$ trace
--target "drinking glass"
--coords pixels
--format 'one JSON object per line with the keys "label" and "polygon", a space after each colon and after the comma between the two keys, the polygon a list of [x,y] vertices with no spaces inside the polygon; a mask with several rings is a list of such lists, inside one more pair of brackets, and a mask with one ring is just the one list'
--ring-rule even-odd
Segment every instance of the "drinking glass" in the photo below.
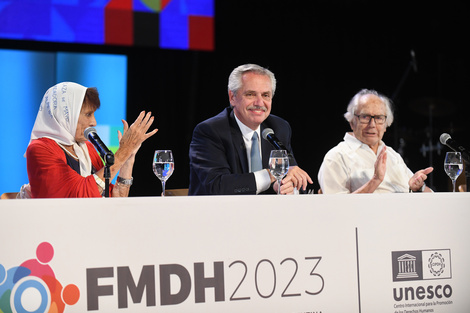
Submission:
{"label": "drinking glass", "polygon": [[271,173],[276,179],[278,183],[278,189],[277,194],[279,195],[280,193],[281,181],[283,177],[287,174],[289,167],[289,161],[286,150],[272,150],[270,154],[269,164],[269,168]]}
{"label": "drinking glass", "polygon": [[452,180],[453,188],[453,192],[455,192],[455,186],[456,180],[461,173],[463,169],[463,164],[461,154],[461,152],[447,152],[446,155],[444,163],[444,169],[446,173],[450,178]]}
{"label": "drinking glass", "polygon": [[165,194],[165,184],[168,179],[172,174],[174,170],[174,161],[173,156],[171,150],[156,150],[154,155],[153,162],[153,170],[155,174],[160,180],[162,184],[162,196],[166,195]]}

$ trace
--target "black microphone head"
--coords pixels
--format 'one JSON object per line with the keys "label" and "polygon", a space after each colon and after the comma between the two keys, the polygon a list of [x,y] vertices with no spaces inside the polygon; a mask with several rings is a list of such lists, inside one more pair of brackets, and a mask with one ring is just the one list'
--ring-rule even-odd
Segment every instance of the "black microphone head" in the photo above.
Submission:
{"label": "black microphone head", "polygon": [[88,137],[89,135],[89,134],[93,132],[96,133],[96,129],[92,127],[89,127],[85,129],[84,134],[85,138],[90,138]]}
{"label": "black microphone head", "polygon": [[417,65],[416,58],[414,50],[412,50],[410,51],[411,55],[411,64],[413,68],[414,72],[417,72]]}
{"label": "black microphone head", "polygon": [[273,134],[274,134],[274,131],[270,128],[265,128],[262,132],[262,138],[266,140],[268,140],[267,137],[268,135]]}
{"label": "black microphone head", "polygon": [[451,138],[451,137],[448,133],[444,133],[440,136],[440,140],[441,144],[446,145],[447,140]]}

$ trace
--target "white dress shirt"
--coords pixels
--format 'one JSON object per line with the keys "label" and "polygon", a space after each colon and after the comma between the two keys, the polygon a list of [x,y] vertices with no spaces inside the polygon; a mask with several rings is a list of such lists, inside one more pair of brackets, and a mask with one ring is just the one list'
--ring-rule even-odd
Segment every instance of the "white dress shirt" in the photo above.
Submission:
{"label": "white dress shirt", "polygon": [[[355,191],[371,180],[374,174],[374,166],[378,155],[385,145],[382,141],[380,142],[377,155],[367,144],[363,143],[349,133],[346,133],[343,141],[329,151],[325,156],[319,171],[318,176],[319,183],[323,193],[351,193]],[[409,192],[409,180],[413,175],[412,171],[408,168],[399,154],[390,147],[387,146],[387,154],[386,171],[384,180],[373,193],[400,193]]]}
{"label": "white dress shirt", "polygon": [[[243,124],[235,115],[236,121],[240,129],[245,143],[247,155],[248,163],[248,168],[251,168],[251,154],[252,138],[254,131],[250,128]],[[257,194],[266,190],[270,187],[271,183],[271,179],[269,173],[266,169],[264,169],[254,172],[257,189]],[[262,160],[261,144],[261,140],[258,141],[259,145],[260,157]],[[258,134],[258,138],[261,138],[260,129],[259,125],[256,131]]]}

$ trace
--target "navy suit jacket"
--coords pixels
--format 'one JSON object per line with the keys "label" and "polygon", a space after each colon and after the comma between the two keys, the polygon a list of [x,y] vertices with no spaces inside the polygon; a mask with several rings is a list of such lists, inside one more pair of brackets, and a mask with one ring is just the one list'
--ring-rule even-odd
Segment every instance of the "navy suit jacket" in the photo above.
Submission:
{"label": "navy suit jacket", "polygon": [[[254,174],[249,172],[247,153],[243,137],[234,116],[233,110],[229,107],[217,115],[202,122],[195,127],[189,151],[190,167],[190,174],[189,195],[223,195],[246,194],[256,194],[256,184]],[[261,125],[261,132],[266,128],[271,128],[279,139],[292,154],[291,143],[291,128],[288,122],[281,118],[274,115],[270,115]],[[267,169],[270,153],[274,148],[267,140],[261,139],[262,161],[263,168]],[[293,157],[290,161],[290,165],[298,165]],[[267,192],[273,193],[272,187]]]}

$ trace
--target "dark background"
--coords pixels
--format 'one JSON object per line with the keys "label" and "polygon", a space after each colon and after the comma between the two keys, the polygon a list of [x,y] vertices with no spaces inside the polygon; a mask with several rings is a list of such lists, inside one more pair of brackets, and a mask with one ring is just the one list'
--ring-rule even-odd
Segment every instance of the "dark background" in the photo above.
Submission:
{"label": "dark background", "polygon": [[[299,165],[310,174],[315,183],[310,188],[318,189],[317,173],[325,153],[339,142],[350,128],[343,116],[349,99],[362,88],[376,89],[395,100],[395,121],[385,134],[384,141],[400,152],[413,172],[431,165],[436,168],[428,183],[437,191],[449,191],[450,181],[443,171],[443,161],[447,146],[424,156],[420,149],[430,143],[437,146],[441,133],[446,132],[465,147],[469,147],[469,107],[467,94],[470,86],[469,35],[469,13],[462,1],[447,1],[443,2],[322,0],[318,1],[237,0],[216,0],[215,29],[215,52],[199,51],[165,50],[156,48],[78,45],[0,40],[1,47],[39,50],[93,52],[124,54],[128,56],[128,121],[132,122],[142,110],[151,110],[156,116],[155,125],[160,131],[142,145],[134,169],[134,185],[131,191],[132,196],[153,196],[161,193],[161,183],[152,172],[151,161],[155,149],[172,149],[175,157],[175,172],[167,183],[167,189],[187,188],[189,183],[189,143],[196,124],[218,113],[228,105],[227,80],[232,69],[241,64],[254,62],[275,72],[278,84],[271,114],[279,115],[289,121],[293,130],[293,150]],[[411,49],[415,54],[417,72],[411,65]]]}

